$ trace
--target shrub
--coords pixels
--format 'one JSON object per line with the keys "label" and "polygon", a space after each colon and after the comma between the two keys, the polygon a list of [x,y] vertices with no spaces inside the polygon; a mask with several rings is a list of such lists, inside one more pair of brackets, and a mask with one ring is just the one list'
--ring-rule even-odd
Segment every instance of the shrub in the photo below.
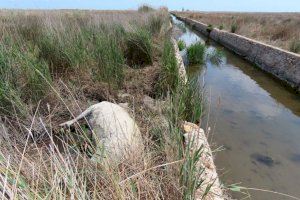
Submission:
{"label": "shrub", "polygon": [[180,51],[181,51],[186,48],[186,45],[184,41],[183,40],[179,40],[178,43],[178,47]]}
{"label": "shrub", "polygon": [[150,32],[146,29],[141,27],[137,27],[133,32],[129,32],[127,35],[126,42],[127,46],[126,55],[127,60],[131,66],[143,66],[148,64],[152,64],[153,59],[152,50],[153,49],[152,44],[152,40]]}
{"label": "shrub", "polygon": [[224,29],[224,25],[222,23],[219,27],[219,30],[223,30]]}
{"label": "shrub", "polygon": [[294,40],[290,43],[290,47],[289,47],[291,52],[298,53],[300,53],[300,40]]}
{"label": "shrub", "polygon": [[231,26],[231,31],[232,33],[236,33],[238,27],[235,21]]}
{"label": "shrub", "polygon": [[189,47],[187,49],[187,54],[188,60],[190,64],[202,64],[204,59],[205,47],[205,45],[204,45],[199,42],[198,42],[194,44],[193,44]]}

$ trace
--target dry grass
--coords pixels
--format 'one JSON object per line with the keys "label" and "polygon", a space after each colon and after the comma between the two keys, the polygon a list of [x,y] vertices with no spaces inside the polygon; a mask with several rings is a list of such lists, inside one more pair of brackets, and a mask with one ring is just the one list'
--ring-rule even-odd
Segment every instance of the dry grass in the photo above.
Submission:
{"label": "dry grass", "polygon": [[[160,44],[166,39],[165,30],[169,24],[165,24],[168,20],[166,13],[155,11],[145,13],[132,11],[1,11],[0,24],[1,56],[0,97],[6,101],[1,103],[1,127],[7,127],[0,131],[0,191],[1,198],[14,199],[154,199],[162,198],[171,199],[182,195],[178,179],[174,174],[172,168],[168,169],[167,165],[179,167],[179,161],[168,165],[168,161],[174,162],[178,157],[168,153],[168,157],[175,160],[167,160],[165,149],[161,147],[152,139],[154,132],[167,140],[170,131],[166,128],[160,126],[160,120],[154,126],[153,119],[159,117],[160,113],[153,113],[143,106],[142,98],[144,94],[153,95],[155,83],[160,66]],[[58,124],[77,115],[89,105],[104,100],[120,103],[127,102],[143,133],[144,142],[146,147],[142,157],[133,156],[127,160],[114,166],[109,163],[96,163],[89,160],[90,153],[95,150],[87,130],[83,127],[77,127],[70,132],[61,131]],[[154,16],[162,20],[161,24],[149,27],[149,34],[143,37],[151,41],[150,46],[156,52],[150,55],[152,62],[142,66],[131,66],[125,57],[127,50],[126,35],[135,31],[137,27],[145,32]],[[118,97],[118,93],[131,93],[132,98],[125,100]],[[37,88],[41,88],[42,94],[36,94]],[[140,35],[136,33],[134,37],[139,39]],[[138,41],[138,45],[142,45],[144,41]],[[117,64],[121,66],[112,71]],[[106,45],[107,40],[113,42]],[[89,39],[85,39],[86,34]]]}
{"label": "dry grass", "polygon": [[[1,10],[0,15],[0,117],[0,195],[2,199],[173,199],[190,198],[199,186],[200,176],[188,176],[196,173],[181,168],[191,162],[185,159],[181,130],[179,126],[185,115],[192,117],[194,113],[186,109],[185,103],[189,101],[191,109],[195,102],[199,105],[199,100],[196,95],[191,96],[192,88],[185,92],[186,88],[182,85],[174,98],[164,99],[169,103],[161,111],[154,111],[144,106],[143,95],[160,96],[155,93],[159,72],[170,62],[174,63],[175,56],[164,57],[173,51],[163,52],[165,41],[170,39],[168,33],[169,19],[165,10],[144,12],[130,11],[14,11]],[[135,118],[141,130],[145,148],[141,150],[142,154],[133,155],[128,159],[117,164],[107,163],[104,159],[102,163],[91,162],[90,157],[96,148],[90,131],[84,123],[69,130],[61,130],[59,124],[79,114],[90,105],[105,100],[117,103],[127,102],[131,113]],[[139,57],[150,56],[150,62],[136,63],[127,56],[132,40],[139,49],[152,49]],[[129,98],[119,97],[123,93],[130,93]],[[187,155],[195,160],[198,156]],[[177,71],[176,66],[171,72]],[[186,182],[179,182],[182,178]],[[188,165],[194,169],[193,165]]]}
{"label": "dry grass", "polygon": [[236,25],[236,29],[235,33],[264,42],[265,43],[282,48],[286,50],[293,51],[300,54],[300,46],[298,51],[292,46],[296,44],[300,41],[300,13],[219,13],[197,12],[180,12],[179,14],[202,22],[207,24],[211,24],[218,29],[222,25],[224,30],[231,31],[232,27]]}

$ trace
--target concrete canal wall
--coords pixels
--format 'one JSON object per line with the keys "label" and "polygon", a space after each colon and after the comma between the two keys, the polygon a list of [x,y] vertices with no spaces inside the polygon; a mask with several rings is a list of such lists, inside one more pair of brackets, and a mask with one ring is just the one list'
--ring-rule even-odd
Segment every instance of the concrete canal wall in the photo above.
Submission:
{"label": "concrete canal wall", "polygon": [[273,75],[285,83],[293,88],[298,92],[300,92],[300,55],[269,45],[232,33],[214,28],[209,32],[208,25],[191,19],[178,16],[174,14],[178,19],[182,21],[191,26],[194,30],[198,31],[204,35],[209,37],[242,57],[247,60],[261,68],[263,70]]}

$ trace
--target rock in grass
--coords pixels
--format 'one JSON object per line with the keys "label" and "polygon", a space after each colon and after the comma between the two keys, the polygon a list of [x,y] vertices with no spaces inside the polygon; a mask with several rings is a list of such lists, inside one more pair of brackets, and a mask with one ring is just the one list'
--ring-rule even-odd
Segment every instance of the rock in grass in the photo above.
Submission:
{"label": "rock in grass", "polygon": [[86,117],[93,132],[96,140],[97,148],[96,152],[92,159],[95,160],[99,160],[99,161],[105,157],[112,161],[119,162],[125,159],[129,156],[135,155],[142,152],[143,146],[140,132],[139,128],[134,120],[132,119],[127,111],[119,105],[104,101],[100,103],[94,105],[90,107],[77,117],[70,121],[61,124],[61,126],[70,126],[75,123],[82,118]]}

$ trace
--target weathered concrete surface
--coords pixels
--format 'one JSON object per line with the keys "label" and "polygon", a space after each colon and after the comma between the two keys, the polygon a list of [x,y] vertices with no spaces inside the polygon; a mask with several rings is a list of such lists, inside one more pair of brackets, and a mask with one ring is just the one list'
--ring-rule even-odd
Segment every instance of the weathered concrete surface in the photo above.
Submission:
{"label": "weathered concrete surface", "polygon": [[[195,194],[195,199],[213,200],[221,200],[225,199],[223,194],[222,187],[219,180],[216,168],[214,164],[212,152],[203,129],[200,128],[195,124],[187,122],[184,122],[183,127],[185,134],[184,134],[186,146],[191,146],[191,154],[201,148],[202,152],[199,160],[196,164],[197,170],[202,171],[203,169],[203,174],[201,177],[203,181],[202,186],[198,189]],[[212,186],[208,193],[204,198],[202,197],[205,192],[205,189],[212,184]]]}
{"label": "weathered concrete surface", "polygon": [[187,83],[187,76],[183,60],[178,47],[176,40],[172,38],[172,42],[174,47],[176,59],[177,59],[179,74],[181,80],[185,83]]}
{"label": "weathered concrete surface", "polygon": [[100,160],[105,157],[114,162],[119,162],[128,157],[134,155],[143,151],[143,145],[140,131],[137,125],[126,110],[120,106],[116,104],[105,101],[94,105],[90,107],[77,117],[74,119],[64,123],[60,126],[70,126],[75,123],[79,120],[83,118],[87,118],[89,125],[93,131],[97,146],[97,150],[95,154],[92,159],[96,160]]}
{"label": "weathered concrete surface", "polygon": [[183,21],[194,29],[207,36],[226,47],[230,50],[241,56],[252,63],[253,63],[265,71],[273,75],[285,83],[293,88],[298,92],[300,92],[300,55],[269,45],[232,33],[214,28],[210,33],[207,30],[208,26],[206,24],[190,19],[174,15],[180,20]]}

